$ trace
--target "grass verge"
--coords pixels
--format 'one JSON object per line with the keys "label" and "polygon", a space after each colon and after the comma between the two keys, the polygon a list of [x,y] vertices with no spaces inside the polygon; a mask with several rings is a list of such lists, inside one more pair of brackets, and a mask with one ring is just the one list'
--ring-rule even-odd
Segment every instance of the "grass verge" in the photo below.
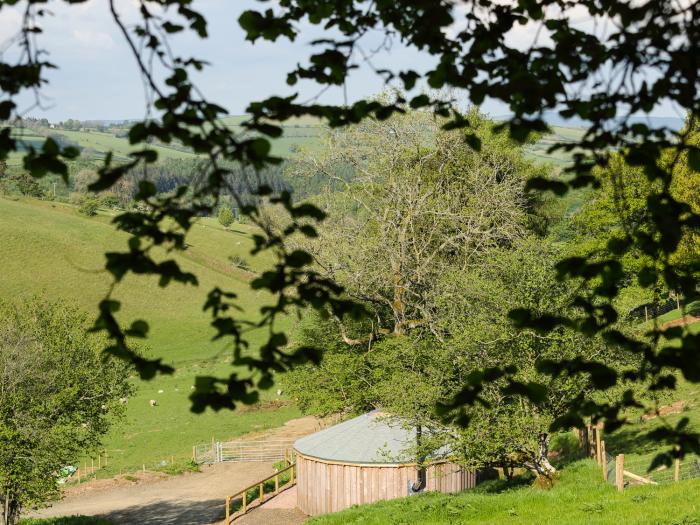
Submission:
{"label": "grass verge", "polygon": [[653,487],[633,487],[621,492],[602,480],[600,472],[589,460],[581,460],[570,465],[561,471],[559,479],[552,489],[546,490],[530,486],[509,486],[499,482],[486,482],[474,490],[454,495],[432,493],[348,509],[342,512],[318,517],[310,521],[309,525],[371,524],[376,525],[406,525],[415,523],[440,525],[473,524],[522,524],[555,525],[604,524],[626,525],[651,524],[684,525],[700,524],[700,479]]}

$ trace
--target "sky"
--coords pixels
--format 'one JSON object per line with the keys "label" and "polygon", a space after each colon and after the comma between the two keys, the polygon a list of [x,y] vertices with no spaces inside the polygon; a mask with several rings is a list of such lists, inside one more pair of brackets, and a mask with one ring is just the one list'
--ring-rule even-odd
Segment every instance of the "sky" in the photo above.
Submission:
{"label": "sky", "polygon": [[[83,4],[70,6],[62,2],[48,2],[52,15],[39,22],[44,32],[39,38],[39,46],[50,51],[48,59],[59,67],[44,75],[49,83],[43,90],[42,109],[32,108],[27,115],[57,121],[69,118],[111,120],[142,118],[145,110],[144,92],[134,59],[110,16],[106,0],[91,0]],[[244,8],[266,6],[258,2],[243,0],[199,0],[194,4],[208,19],[210,37],[204,40],[193,35],[177,36],[172,42],[175,51],[207,60],[211,65],[196,77],[197,84],[208,99],[226,108],[230,114],[243,114],[249,102],[271,95],[288,95],[298,91],[302,101],[318,95],[320,87],[309,83],[292,87],[286,85],[286,74],[299,62],[305,62],[312,49],[310,42],[322,34],[315,26],[306,26],[302,36],[294,43],[281,39],[276,43],[258,40],[255,44],[247,42],[237,20]],[[341,103],[346,99],[352,101],[374,95],[383,90],[384,82],[370,68],[365,67],[352,75],[345,89],[333,88],[324,93],[319,101]],[[394,44],[375,64],[426,70],[434,59]],[[20,29],[21,17],[18,10],[3,7],[0,11],[0,42],[8,40]],[[136,13],[132,0],[121,0],[117,5],[128,20],[134,22]],[[20,98],[20,108],[26,109],[33,105],[34,97],[28,95]],[[375,43],[369,40],[368,47]]]}
{"label": "sky", "polygon": [[[20,110],[27,110],[26,116],[48,119],[53,122],[72,118],[82,120],[118,120],[142,118],[145,113],[144,92],[134,59],[110,16],[107,0],[92,0],[76,5],[54,0],[48,2],[49,15],[40,22],[43,32],[39,37],[39,47],[49,50],[48,59],[59,67],[46,73],[48,84],[42,91],[42,108],[33,108],[34,97],[28,94],[19,98]],[[202,40],[190,33],[179,35],[171,41],[175,52],[206,59],[211,65],[195,78],[198,85],[208,99],[226,108],[230,114],[244,114],[249,102],[273,95],[289,95],[298,91],[301,101],[318,95],[320,87],[307,82],[293,87],[286,85],[286,74],[299,62],[304,63],[312,50],[311,42],[323,34],[316,26],[302,26],[302,35],[293,43],[283,39],[275,43],[259,40],[254,44],[247,42],[237,20],[242,11],[249,8],[266,8],[272,4],[248,0],[195,0],[194,7],[204,14],[209,24],[209,38]],[[320,102],[334,103],[351,102],[377,94],[385,87],[382,79],[367,65],[352,74],[344,88],[331,88],[318,97]],[[420,72],[428,70],[435,60],[431,57],[392,41],[390,50],[383,51],[374,60],[374,67],[390,66],[394,69],[412,68]],[[9,41],[20,29],[21,15],[17,8],[3,7],[0,11],[0,44]],[[531,25],[515,28],[509,38],[515,44],[530,45],[536,31]],[[132,0],[117,0],[117,6],[127,22],[134,23],[137,19],[136,2]],[[508,114],[508,107],[502,103],[486,100],[481,110],[492,115]],[[658,116],[680,116],[670,107],[660,107],[654,113]],[[380,35],[370,35],[364,45],[369,50],[380,43]],[[18,51],[16,47],[4,51],[6,60]]]}

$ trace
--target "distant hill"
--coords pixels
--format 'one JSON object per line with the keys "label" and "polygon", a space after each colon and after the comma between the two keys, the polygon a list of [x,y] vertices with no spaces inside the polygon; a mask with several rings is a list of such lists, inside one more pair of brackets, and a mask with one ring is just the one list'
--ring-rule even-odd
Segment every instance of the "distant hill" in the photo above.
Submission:
{"label": "distant hill", "polygon": [[[67,129],[59,127],[39,127],[35,126],[30,129],[15,129],[14,136],[20,139],[26,147],[33,146],[38,148],[48,135],[64,144],[77,145],[81,150],[81,158],[101,160],[108,151],[112,151],[117,160],[126,160],[130,151],[138,150],[128,142],[129,121],[94,121],[77,122],[77,129]],[[310,116],[287,120],[282,124],[283,132],[282,137],[271,139],[272,155],[284,158],[292,157],[301,150],[313,151],[322,148],[323,122]],[[534,160],[559,165],[565,165],[571,162],[570,153],[563,152],[547,153],[548,147],[557,142],[574,140],[581,136],[582,122],[565,121],[552,114],[551,122],[554,132],[545,136],[536,144],[528,148],[528,156]],[[160,160],[193,159],[197,156],[179,144],[154,143],[150,146],[158,152]],[[231,129],[244,135],[248,132],[241,124],[249,117],[245,115],[232,115],[222,119],[223,123]],[[16,165],[21,164],[22,153],[13,153],[10,158],[10,163]],[[682,125],[682,119],[666,119],[669,125]]]}
{"label": "distant hill", "polygon": [[[674,131],[680,130],[684,123],[684,118],[665,116],[661,117],[653,116],[645,116],[633,116],[629,118],[629,123],[643,123],[652,128],[660,128],[664,127]],[[584,128],[590,125],[588,121],[578,118],[566,119],[562,117],[555,111],[545,112],[544,120],[548,125],[553,126],[572,128]],[[507,114],[503,115],[492,116],[496,120],[508,120],[513,115]]]}

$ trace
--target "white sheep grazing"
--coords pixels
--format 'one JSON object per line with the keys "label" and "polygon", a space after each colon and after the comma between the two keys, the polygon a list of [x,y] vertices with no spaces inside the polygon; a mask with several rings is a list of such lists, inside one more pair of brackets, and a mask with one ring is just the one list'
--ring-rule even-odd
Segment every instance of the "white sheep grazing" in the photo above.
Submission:
{"label": "white sheep grazing", "polygon": [[152,399],[149,402],[150,406],[153,407],[157,406],[157,401]]}
{"label": "white sheep grazing", "polygon": [[277,393],[277,396],[281,396],[283,392],[282,391],[281,389],[278,389],[276,393]]}
{"label": "white sheep grazing", "polygon": [[128,398],[124,397],[120,398],[119,399],[119,403],[124,405],[128,403]]}

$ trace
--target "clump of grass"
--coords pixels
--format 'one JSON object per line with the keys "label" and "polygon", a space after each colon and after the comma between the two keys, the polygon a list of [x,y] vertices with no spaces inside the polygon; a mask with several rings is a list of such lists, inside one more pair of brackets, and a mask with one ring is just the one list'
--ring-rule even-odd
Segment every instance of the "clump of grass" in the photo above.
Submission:
{"label": "clump of grass", "polygon": [[40,519],[24,519],[20,520],[20,525],[112,525],[112,522],[103,518],[92,517],[88,516],[71,516],[69,517],[63,517]]}
{"label": "clump of grass", "polygon": [[229,261],[233,267],[239,268],[246,271],[250,271],[251,268],[246,258],[242,256],[238,255],[229,256]]}
{"label": "clump of grass", "polygon": [[185,462],[177,462],[168,464],[163,466],[156,469],[157,471],[165,473],[169,475],[180,475],[186,472],[201,472],[200,465],[192,460],[189,460]]}

